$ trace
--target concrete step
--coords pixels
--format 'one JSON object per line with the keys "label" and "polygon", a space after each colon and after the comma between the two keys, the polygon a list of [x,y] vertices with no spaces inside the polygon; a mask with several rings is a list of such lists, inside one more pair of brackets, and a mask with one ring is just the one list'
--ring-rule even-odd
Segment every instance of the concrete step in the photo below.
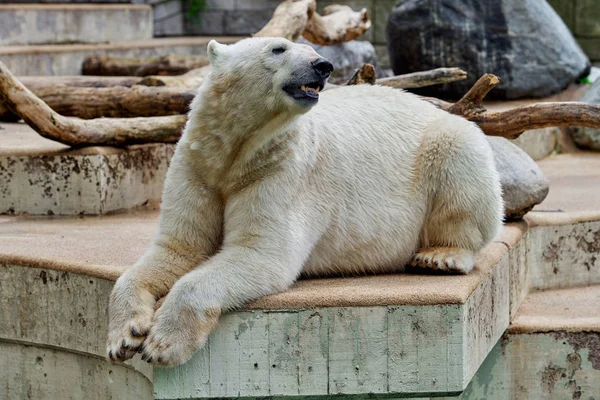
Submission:
{"label": "concrete step", "polygon": [[92,55],[107,55],[123,57],[150,57],[164,55],[170,53],[186,55],[192,55],[206,54],[206,46],[211,39],[215,39],[222,43],[235,43],[241,37],[181,37],[179,38],[159,38],[147,40],[100,44],[43,45],[15,46],[0,46],[0,59],[15,75],[81,75],[81,66],[84,59]]}
{"label": "concrete step", "polygon": [[0,46],[39,44],[86,43],[104,43],[114,41],[125,41],[151,39],[153,35],[152,7],[147,5],[119,4],[0,4]]}
{"label": "concrete step", "polygon": [[159,201],[169,161],[174,151],[174,144],[153,144],[132,146],[124,149],[105,147],[92,147],[76,150],[41,137],[25,124],[1,124],[0,129],[0,214],[67,215],[94,214],[104,214],[112,211],[128,209],[146,204],[154,204]]}
{"label": "concrete step", "polygon": [[491,352],[465,391],[459,396],[451,399],[464,400],[547,399],[551,400],[574,399],[595,399],[600,392],[600,284],[581,287],[533,292],[529,294],[521,306],[507,333]]}

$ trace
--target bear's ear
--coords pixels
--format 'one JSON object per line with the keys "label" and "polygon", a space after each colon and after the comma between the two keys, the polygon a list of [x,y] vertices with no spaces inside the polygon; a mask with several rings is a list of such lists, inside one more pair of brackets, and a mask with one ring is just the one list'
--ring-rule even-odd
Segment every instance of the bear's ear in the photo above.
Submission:
{"label": "bear's ear", "polygon": [[211,40],[208,44],[207,48],[208,58],[210,63],[213,64],[221,57],[227,46],[221,44],[214,40]]}

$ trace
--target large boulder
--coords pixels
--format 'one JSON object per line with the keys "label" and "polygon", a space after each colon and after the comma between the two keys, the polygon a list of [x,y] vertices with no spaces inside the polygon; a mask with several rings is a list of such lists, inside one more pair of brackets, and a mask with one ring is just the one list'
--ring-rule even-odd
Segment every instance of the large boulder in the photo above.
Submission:
{"label": "large boulder", "polygon": [[[567,129],[576,144],[580,147],[593,150],[600,151],[600,128],[576,127],[569,127]],[[596,104],[600,104],[600,79],[597,79],[592,85],[584,94],[580,100],[582,102]]]}
{"label": "large boulder", "polygon": [[459,82],[419,90],[420,94],[450,98],[458,98],[465,94],[478,78],[485,73],[494,73],[502,81],[487,97],[491,99],[513,99],[527,97],[545,97],[561,91],[571,82],[588,74],[590,67],[589,61],[562,20],[545,0],[405,0],[394,6],[387,27],[387,41],[391,64],[395,74],[400,74],[442,67],[459,67],[467,71],[469,78]]}
{"label": "large boulder", "polygon": [[337,45],[325,46],[321,46],[310,42],[303,38],[298,38],[297,43],[306,44],[312,47],[322,56],[333,64],[334,69],[328,81],[335,84],[344,83],[350,79],[356,70],[366,63],[373,64],[376,68],[376,72],[378,77],[386,76],[379,66],[377,55],[373,44],[367,41],[354,40]]}
{"label": "large boulder", "polygon": [[502,187],[505,210],[505,219],[511,221],[520,219],[536,205],[541,203],[546,197],[549,191],[549,183],[539,167],[525,152],[505,138],[488,136],[488,140],[493,152],[496,166],[499,173]]}

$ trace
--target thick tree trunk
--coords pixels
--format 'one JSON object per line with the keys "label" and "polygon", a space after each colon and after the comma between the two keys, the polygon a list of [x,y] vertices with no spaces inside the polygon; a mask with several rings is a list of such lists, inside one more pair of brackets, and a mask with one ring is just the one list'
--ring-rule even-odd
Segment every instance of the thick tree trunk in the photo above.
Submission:
{"label": "thick tree trunk", "polygon": [[275,10],[271,19],[260,31],[253,35],[256,37],[282,37],[291,41],[296,41],[304,30],[308,20],[315,13],[316,7],[316,0],[286,0],[279,5]]}
{"label": "thick tree trunk", "polygon": [[173,54],[168,55],[156,58],[124,58],[104,56],[91,56],[85,59],[82,66],[82,75],[109,76],[138,76],[142,77],[150,75],[179,75],[187,72],[193,69],[202,67],[209,64],[206,56],[184,56]]}
{"label": "thick tree trunk", "polygon": [[114,119],[104,118],[92,120],[86,120],[64,117],[54,111],[46,104],[32,93],[17,80],[1,61],[0,64],[0,100],[43,137],[74,147],[101,145],[118,146],[125,146],[133,144],[161,142],[172,143],[177,141],[186,122],[186,115],[181,115],[162,117]]}
{"label": "thick tree trunk", "polygon": [[361,36],[370,28],[371,24],[366,8],[356,12],[346,5],[333,5],[325,7],[323,17],[315,12],[308,20],[302,34],[304,38],[316,44],[325,46],[339,44],[356,39]]}

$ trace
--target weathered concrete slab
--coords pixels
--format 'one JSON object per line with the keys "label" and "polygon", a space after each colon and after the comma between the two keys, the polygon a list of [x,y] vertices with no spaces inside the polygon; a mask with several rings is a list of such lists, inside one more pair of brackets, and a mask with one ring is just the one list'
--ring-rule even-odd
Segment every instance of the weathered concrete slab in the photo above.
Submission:
{"label": "weathered concrete slab", "polygon": [[113,282],[99,278],[48,269],[26,268],[0,263],[0,291],[2,299],[0,312],[0,398],[5,399],[25,398],[39,400],[52,398],[61,399],[152,398],[152,368],[143,362],[135,360],[126,364],[114,365],[105,360],[105,336],[107,328],[107,312],[108,298]]}
{"label": "weathered concrete slab", "polygon": [[157,203],[160,199],[165,175],[174,150],[174,145],[162,144],[137,145],[122,149],[101,147],[72,150],[67,147],[44,139],[22,124],[8,124],[0,137],[0,142],[5,144],[0,151],[0,214],[64,215],[89,214],[103,214],[111,211],[128,209],[150,203]]}
{"label": "weathered concrete slab", "polygon": [[0,4],[0,46],[39,44],[98,43],[104,43],[114,41],[139,40],[151,39],[153,34],[152,13],[152,7],[145,5],[120,4]]}
{"label": "weathered concrete slab", "polygon": [[92,55],[108,55],[120,57],[148,57],[159,56],[171,53],[183,55],[206,55],[206,44],[213,38],[222,43],[233,43],[241,37],[179,37],[177,38],[157,38],[149,40],[133,41],[125,41],[116,43],[100,44],[82,44],[7,46],[0,46],[0,59],[15,75],[81,75],[81,66],[84,59]]}

